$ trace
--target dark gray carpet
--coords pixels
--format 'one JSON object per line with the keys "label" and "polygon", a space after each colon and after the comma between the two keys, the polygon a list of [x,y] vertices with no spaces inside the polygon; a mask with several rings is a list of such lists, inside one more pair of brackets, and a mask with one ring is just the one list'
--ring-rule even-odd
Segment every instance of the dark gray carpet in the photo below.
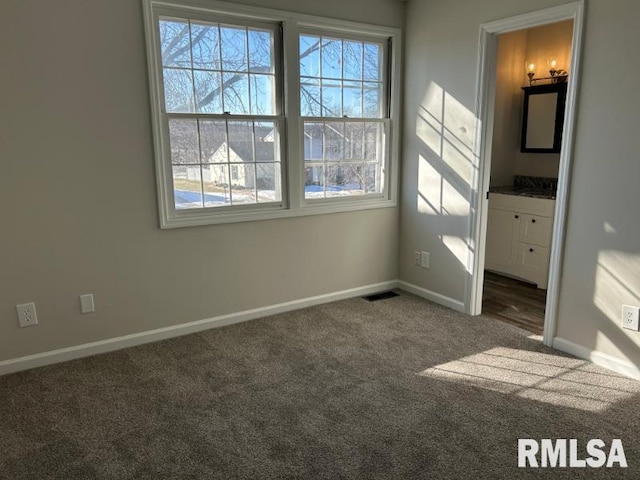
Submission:
{"label": "dark gray carpet", "polygon": [[[491,319],[466,317],[403,292],[399,297],[370,303],[362,299],[352,299],[126,350],[0,377],[0,478],[5,479],[155,479],[178,478],[227,479],[241,478],[456,479],[577,478],[640,478],[640,383],[545,348],[526,332]],[[572,470],[568,469],[523,470],[517,468],[517,438],[578,438],[583,448],[587,438],[622,439],[630,468]]]}

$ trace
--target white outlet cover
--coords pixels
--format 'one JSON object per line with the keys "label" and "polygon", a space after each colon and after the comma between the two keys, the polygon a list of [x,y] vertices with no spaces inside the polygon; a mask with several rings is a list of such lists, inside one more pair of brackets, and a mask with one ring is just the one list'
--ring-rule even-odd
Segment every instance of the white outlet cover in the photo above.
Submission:
{"label": "white outlet cover", "polygon": [[640,331],[640,307],[633,306],[627,305],[623,305],[622,310],[622,324],[623,328],[636,331]]}
{"label": "white outlet cover", "polygon": [[17,314],[20,327],[26,327],[33,326],[38,324],[35,303],[31,302],[31,303],[16,305]]}

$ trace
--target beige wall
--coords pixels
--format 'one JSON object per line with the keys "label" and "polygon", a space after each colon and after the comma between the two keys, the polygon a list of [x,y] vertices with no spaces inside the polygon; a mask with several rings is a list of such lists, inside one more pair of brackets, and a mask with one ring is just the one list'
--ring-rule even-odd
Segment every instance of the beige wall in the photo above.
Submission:
{"label": "beige wall", "polygon": [[[640,333],[620,329],[621,304],[640,305],[640,231],[639,196],[640,162],[638,158],[638,126],[640,122],[640,96],[636,95],[640,64],[629,60],[637,57],[637,47],[640,37],[636,22],[640,15],[640,3],[633,0],[619,0],[615,2],[590,0],[588,8],[575,151],[571,183],[569,216],[559,315],[558,336],[632,362],[640,367]],[[611,81],[610,72],[620,72],[615,81]]]}
{"label": "beige wall", "polygon": [[[526,63],[532,63],[536,64],[535,77],[547,77],[550,75],[549,71],[548,60],[551,58],[556,58],[558,62],[557,69],[561,69],[571,72],[571,54],[573,30],[573,19],[532,28],[526,30],[527,38]],[[526,85],[528,81],[523,62],[519,69],[522,85]]]}
{"label": "beige wall", "polygon": [[521,88],[524,84],[522,79],[527,51],[527,29],[503,34],[498,37],[498,50],[496,70],[496,79],[493,133],[491,159],[491,186],[503,186],[512,184],[515,173],[516,159],[520,151],[522,105],[523,93]]}
{"label": "beige wall", "polygon": [[[640,4],[634,0],[589,0],[587,9],[584,44],[582,80],[580,85],[566,242],[563,262],[557,335],[583,347],[615,356],[640,366],[640,333],[623,330],[620,326],[621,303],[640,305],[640,223],[638,215],[638,179],[640,175],[636,130],[640,119],[640,97],[633,94],[640,68],[633,60],[638,40],[637,19],[640,15]],[[473,125],[473,117],[479,27],[482,23],[565,3],[559,0],[534,1],[530,0],[412,0],[407,11],[404,152],[401,218],[400,273],[402,279],[458,300],[464,299],[465,266],[469,251],[464,242],[470,234],[468,224],[471,164],[465,149],[451,151],[452,133],[466,131]],[[431,270],[412,267],[412,251],[418,248],[432,250]],[[438,116],[426,112],[443,112],[437,99],[445,99],[451,114],[439,131]],[[453,202],[459,206],[455,214],[447,213],[446,204]],[[611,72],[617,72],[614,82],[611,78]],[[453,185],[445,190],[438,185]]]}
{"label": "beige wall", "polygon": [[[0,56],[2,63],[0,106],[0,200],[5,216],[0,245],[0,361],[21,356],[380,282],[397,278],[397,248],[398,210],[393,208],[332,215],[160,231],[158,225],[141,1],[137,0],[5,0],[0,3]],[[403,24],[403,5],[393,0],[324,1],[256,0],[247,3],[394,26]],[[35,300],[40,324],[36,327],[19,329],[14,305]],[[78,294],[95,293],[97,313],[80,315]]]}

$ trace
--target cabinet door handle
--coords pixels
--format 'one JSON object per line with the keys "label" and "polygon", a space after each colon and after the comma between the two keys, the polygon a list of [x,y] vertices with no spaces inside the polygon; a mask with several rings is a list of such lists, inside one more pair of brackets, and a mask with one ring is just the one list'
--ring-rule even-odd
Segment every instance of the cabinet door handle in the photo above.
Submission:
{"label": "cabinet door handle", "polygon": [[518,219],[520,217],[517,215],[515,215],[515,219]]}
{"label": "cabinet door handle", "polygon": [[535,223],[537,221],[534,219],[532,219],[532,223]]}
{"label": "cabinet door handle", "polygon": [[531,248],[530,247],[529,252],[533,253],[535,251],[533,250],[535,249]]}

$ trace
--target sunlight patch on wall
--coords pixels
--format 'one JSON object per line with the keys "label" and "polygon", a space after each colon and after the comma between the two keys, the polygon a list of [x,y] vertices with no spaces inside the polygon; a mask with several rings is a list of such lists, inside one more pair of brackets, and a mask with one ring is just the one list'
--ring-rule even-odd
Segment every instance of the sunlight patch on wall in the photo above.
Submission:
{"label": "sunlight patch on wall", "polygon": [[473,154],[475,118],[472,112],[434,82],[431,82],[419,106],[416,124],[416,135],[428,149],[419,156],[418,171],[418,211],[422,213],[436,212],[440,214],[465,216],[469,214],[469,210],[473,169]]}
{"label": "sunlight patch on wall", "polygon": [[623,304],[640,305],[640,254],[627,253],[614,250],[604,250],[599,252],[595,277],[594,304],[616,325],[620,324],[621,307]]}
{"label": "sunlight patch on wall", "polygon": [[466,152],[458,139],[449,132],[445,132],[442,153],[442,159],[444,160],[448,167],[455,171],[464,184],[467,191],[472,181],[473,168],[471,168],[471,159],[470,152]]}
{"label": "sunlight patch on wall", "polygon": [[524,350],[520,350],[503,347],[498,347],[426,369],[418,374],[419,376],[460,383],[526,399],[593,412],[599,412],[640,393],[640,383],[627,379],[611,374],[607,375],[602,374],[599,368],[583,360]]}
{"label": "sunlight patch on wall", "polygon": [[463,183],[466,190],[470,187],[475,166],[474,143],[477,121],[475,115],[460,102],[434,82],[431,82],[418,108],[418,114],[416,120],[416,135],[436,156],[435,160],[441,161],[442,165],[446,168],[445,176],[457,176],[455,183]]}
{"label": "sunlight patch on wall", "polygon": [[436,83],[432,81],[426,91],[420,105],[424,111],[433,119],[433,124],[442,125],[444,117],[443,108],[444,110],[444,90]]}
{"label": "sunlight patch on wall", "polygon": [[417,208],[419,212],[431,215],[443,215],[466,216],[469,212],[469,201],[447,179],[442,176],[426,158],[421,155],[419,156],[418,173],[419,194],[417,201]]}
{"label": "sunlight patch on wall", "polygon": [[436,120],[424,107],[420,106],[416,126],[416,134],[420,140],[436,154],[442,151],[442,140],[441,123]]}
{"label": "sunlight patch on wall", "polygon": [[419,155],[418,176],[419,194],[417,200],[417,208],[418,212],[431,215],[437,215],[441,213],[442,178],[426,158],[421,155]]}
{"label": "sunlight patch on wall", "polygon": [[447,92],[445,94],[444,111],[444,128],[443,132],[444,138],[442,156],[443,160],[465,181],[467,185],[471,185],[473,170],[473,154],[475,123],[475,118],[474,114]]}
{"label": "sunlight patch on wall", "polygon": [[[637,338],[633,331],[621,329],[621,309],[623,304],[634,305],[640,305],[640,254],[627,253],[614,250],[604,250],[599,252],[595,276],[594,297],[594,304],[615,326],[620,328],[621,334],[626,334],[637,342]],[[611,352],[615,351],[622,358],[629,359],[628,355],[604,332],[600,331],[597,333],[594,349]]]}
{"label": "sunlight patch on wall", "polygon": [[469,268],[470,268],[468,260],[470,252],[470,248],[466,241],[458,236],[450,235],[443,235],[439,237],[442,242],[449,250],[461,264],[465,271],[470,272]]}
{"label": "sunlight patch on wall", "polygon": [[474,250],[469,246],[469,235],[464,224],[471,210],[472,184],[477,163],[474,151],[474,144],[476,136],[477,121],[473,113],[436,83],[431,81],[418,108],[416,123],[416,135],[423,147],[418,160],[418,182],[417,209],[419,213],[444,217],[456,217],[450,221],[431,224],[433,232],[451,252],[467,272],[470,268]]}
{"label": "sunlight patch on wall", "polygon": [[442,207],[443,213],[450,215],[465,216],[469,214],[469,200],[462,195],[454,186],[445,179],[443,179],[442,186]]}

